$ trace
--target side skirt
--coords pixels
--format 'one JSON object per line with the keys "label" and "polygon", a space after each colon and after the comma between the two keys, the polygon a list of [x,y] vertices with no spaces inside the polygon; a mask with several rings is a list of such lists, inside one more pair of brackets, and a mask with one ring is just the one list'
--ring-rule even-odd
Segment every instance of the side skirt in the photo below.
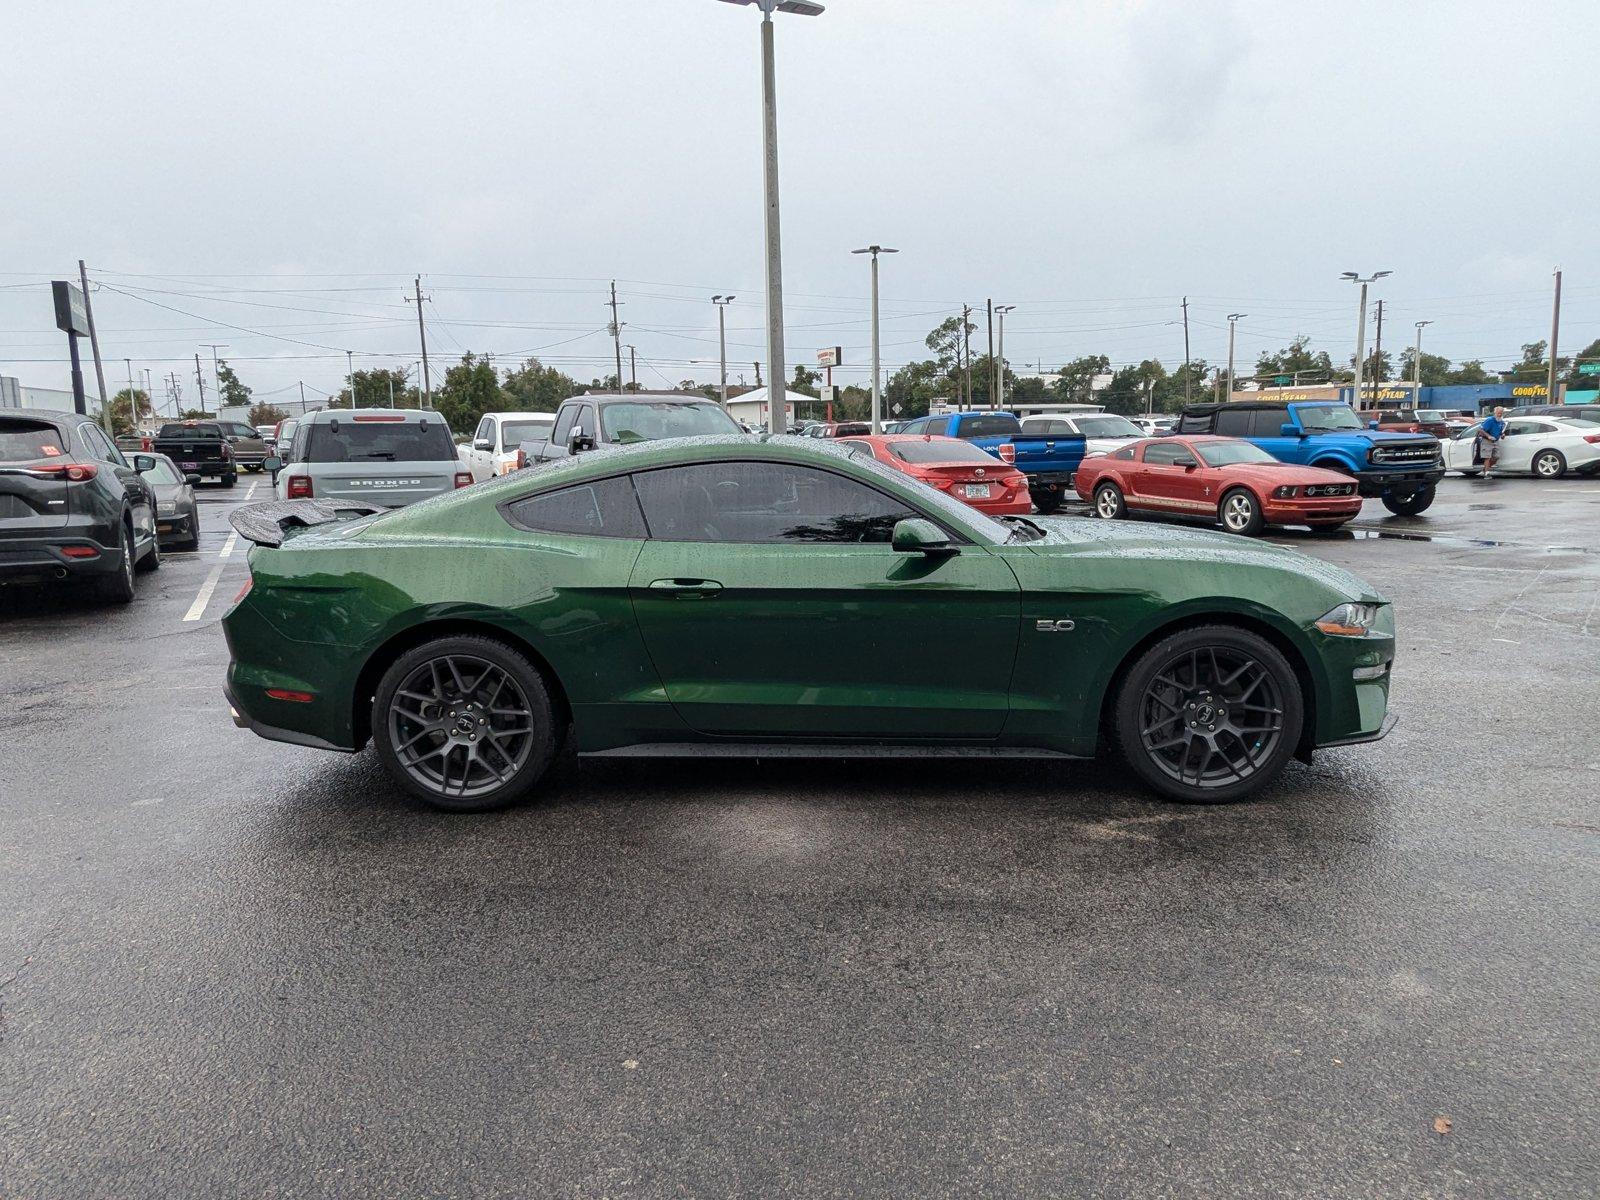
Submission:
{"label": "side skirt", "polygon": [[580,757],[607,758],[682,758],[693,757],[823,759],[940,759],[944,758],[1076,760],[1086,757],[1039,748],[1017,747],[878,744],[720,742],[696,742],[692,743],[646,743],[580,753]]}

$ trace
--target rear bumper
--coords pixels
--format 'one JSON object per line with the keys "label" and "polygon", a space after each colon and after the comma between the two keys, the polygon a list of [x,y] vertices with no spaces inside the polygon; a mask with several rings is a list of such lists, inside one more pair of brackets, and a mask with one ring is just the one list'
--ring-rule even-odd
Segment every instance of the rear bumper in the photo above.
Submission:
{"label": "rear bumper", "polygon": [[265,739],[314,748],[345,753],[356,753],[351,748],[338,746],[312,734],[267,724],[250,715],[235,698],[231,685],[226,685],[223,690],[230,712],[231,719],[236,727],[248,730]]}
{"label": "rear bumper", "polygon": [[1029,490],[1046,490],[1050,491],[1071,490],[1076,471],[1075,467],[1072,471],[1061,471],[1027,472]]}
{"label": "rear bumper", "polygon": [[[121,549],[115,530],[82,520],[78,520],[23,535],[13,530],[0,536],[0,584],[21,584],[63,581],[78,577],[98,577],[111,574],[120,568]],[[95,550],[93,558],[71,558],[64,552],[69,547]]]}
{"label": "rear bumper", "polygon": [[1446,472],[1441,465],[1425,469],[1373,469],[1357,472],[1358,494],[1363,497],[1380,497],[1386,495],[1408,495],[1435,487]]}

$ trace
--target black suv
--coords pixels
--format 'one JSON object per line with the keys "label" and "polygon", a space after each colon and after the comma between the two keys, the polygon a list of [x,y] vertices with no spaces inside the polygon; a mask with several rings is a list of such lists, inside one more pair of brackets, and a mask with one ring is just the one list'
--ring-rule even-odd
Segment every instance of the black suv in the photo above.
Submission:
{"label": "black suv", "polygon": [[154,570],[161,565],[156,532],[156,494],[96,423],[84,415],[40,410],[0,411],[0,584],[67,581],[92,588],[109,601],[126,602],[133,598],[135,570]]}

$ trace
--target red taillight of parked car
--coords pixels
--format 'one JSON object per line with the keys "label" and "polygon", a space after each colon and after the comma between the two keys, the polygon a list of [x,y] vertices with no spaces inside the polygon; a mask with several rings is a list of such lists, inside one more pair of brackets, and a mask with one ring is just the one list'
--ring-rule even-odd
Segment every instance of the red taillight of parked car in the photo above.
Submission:
{"label": "red taillight of parked car", "polygon": [[234,598],[232,604],[236,606],[248,595],[253,586],[253,576],[246,578],[244,583]]}
{"label": "red taillight of parked car", "polygon": [[1011,443],[1002,443],[997,448],[997,453],[1000,460],[1006,463],[1015,463],[1016,453],[1015,445]]}
{"label": "red taillight of parked car", "polygon": [[59,479],[66,482],[86,482],[96,478],[98,471],[96,464],[68,462],[44,464],[27,468],[28,474],[40,479]]}
{"label": "red taillight of parked car", "polygon": [[1593,434],[1589,435],[1584,435],[1585,442],[1593,444],[1600,444],[1600,434]]}
{"label": "red taillight of parked car", "polygon": [[99,552],[96,548],[88,546],[66,546],[61,549],[62,556],[71,559],[89,559],[98,557]]}
{"label": "red taillight of parked car", "polygon": [[456,489],[460,489],[470,486],[473,482],[473,475],[468,471],[454,473],[454,485]]}
{"label": "red taillight of parked car", "polygon": [[266,690],[266,695],[270,698],[277,700],[295,703],[312,703],[316,697],[311,693],[296,690],[272,688]]}
{"label": "red taillight of parked car", "polygon": [[526,453],[523,449],[519,448],[516,452],[515,466],[514,470],[524,470],[527,466],[527,457]]}
{"label": "red taillight of parked car", "polygon": [[290,478],[287,483],[286,490],[286,499],[306,499],[313,498],[313,485],[310,476],[297,475]]}

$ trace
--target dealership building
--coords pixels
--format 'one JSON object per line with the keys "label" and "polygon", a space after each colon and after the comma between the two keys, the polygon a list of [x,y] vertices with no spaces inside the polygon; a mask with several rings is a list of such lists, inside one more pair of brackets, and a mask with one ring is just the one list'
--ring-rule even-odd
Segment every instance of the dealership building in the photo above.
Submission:
{"label": "dealership building", "polygon": [[[1552,403],[1544,383],[1510,382],[1414,387],[1413,383],[1396,381],[1362,389],[1362,409],[1431,409],[1480,413],[1498,406],[1511,407]],[[1350,384],[1272,387],[1233,391],[1231,400],[1334,401],[1352,405],[1355,389]],[[1558,383],[1556,403],[1595,404],[1600,393],[1595,390],[1581,390]]]}

